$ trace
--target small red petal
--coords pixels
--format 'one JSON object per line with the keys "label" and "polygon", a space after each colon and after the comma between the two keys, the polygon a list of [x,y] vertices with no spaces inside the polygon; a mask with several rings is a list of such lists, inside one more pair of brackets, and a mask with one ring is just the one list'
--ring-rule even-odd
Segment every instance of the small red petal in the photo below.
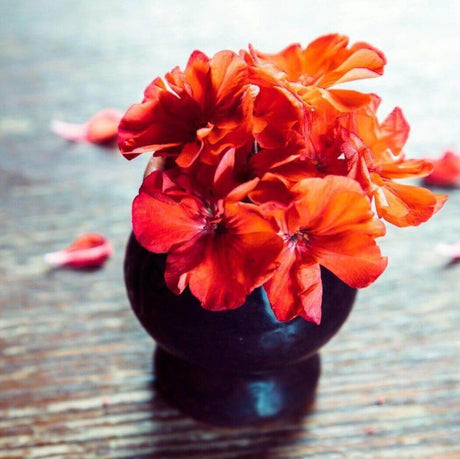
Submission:
{"label": "small red petal", "polygon": [[53,132],[67,140],[74,142],[88,142],[98,144],[104,144],[115,141],[117,137],[118,126],[123,114],[120,110],[114,109],[103,109],[86,122],[81,124],[68,123],[55,120],[51,121],[51,129]]}
{"label": "small red petal", "polygon": [[424,184],[431,186],[436,186],[448,188],[454,188],[460,186],[460,156],[453,152],[446,152],[440,159],[433,161],[434,168],[430,175],[424,178]]}
{"label": "small red petal", "polygon": [[63,266],[80,269],[101,267],[111,255],[113,251],[112,247],[109,241],[100,234],[92,233],[88,233],[79,237],[69,246],[65,249],[61,251],[46,254],[44,258],[47,263],[54,267]]}

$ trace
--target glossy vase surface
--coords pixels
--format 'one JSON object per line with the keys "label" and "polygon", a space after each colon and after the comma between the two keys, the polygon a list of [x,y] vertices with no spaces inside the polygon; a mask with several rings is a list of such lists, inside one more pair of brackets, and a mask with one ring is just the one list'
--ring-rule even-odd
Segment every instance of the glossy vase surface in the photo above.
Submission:
{"label": "glossy vase surface", "polygon": [[158,390],[174,405],[197,419],[216,425],[235,426],[260,423],[301,415],[312,402],[320,372],[320,360],[317,352],[339,329],[346,319],[354,302],[356,291],[324,268],[321,273],[323,285],[322,320],[319,326],[300,318],[281,323],[275,318],[263,288],[255,289],[239,309],[216,312],[203,309],[187,288],[181,295],[174,295],[165,285],[164,274],[166,255],[153,254],[142,247],[131,234],[125,256],[125,280],[129,299],[134,312],[142,325],[158,344],[155,354],[155,373]]}

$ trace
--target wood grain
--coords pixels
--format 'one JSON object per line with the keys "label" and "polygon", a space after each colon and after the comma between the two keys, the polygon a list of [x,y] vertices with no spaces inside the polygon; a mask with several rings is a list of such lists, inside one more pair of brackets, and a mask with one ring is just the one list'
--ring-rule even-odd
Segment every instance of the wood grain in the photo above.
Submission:
{"label": "wood grain", "polygon": [[[138,17],[118,2],[76,2],[74,14],[58,2],[5,1],[0,4],[0,14],[10,16],[2,28],[0,92],[2,103],[0,123],[1,160],[0,167],[0,457],[210,457],[217,458],[250,457],[302,458],[310,456],[337,457],[460,457],[460,417],[458,313],[459,300],[458,265],[449,267],[433,248],[437,242],[454,242],[458,235],[459,192],[453,192],[447,205],[434,220],[416,229],[391,229],[380,245],[391,261],[387,271],[373,286],[359,293],[354,312],[338,336],[322,350],[323,371],[314,410],[299,421],[257,428],[218,429],[195,422],[169,407],[153,389],[152,357],[153,343],[131,314],[122,279],[123,250],[130,232],[130,203],[139,186],[146,158],[128,162],[115,151],[88,145],[70,145],[48,132],[49,121],[56,116],[66,121],[82,121],[104,106],[125,107],[139,99],[144,86],[152,76],[152,62],[145,62],[139,36],[128,39],[123,33],[125,20],[131,31]],[[43,264],[42,254],[65,247],[76,235],[92,230],[106,234],[114,244],[115,254],[102,270],[88,273],[65,270],[51,271]],[[428,142],[435,143],[436,132],[432,132]]]}

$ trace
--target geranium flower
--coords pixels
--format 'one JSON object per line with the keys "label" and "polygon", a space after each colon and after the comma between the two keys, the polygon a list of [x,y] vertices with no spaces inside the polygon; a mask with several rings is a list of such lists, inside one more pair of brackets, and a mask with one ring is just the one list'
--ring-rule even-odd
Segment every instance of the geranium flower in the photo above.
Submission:
{"label": "geranium flower", "polygon": [[165,79],[157,78],[146,89],[143,102],[132,106],[127,112],[120,123],[118,141],[120,149],[129,160],[144,152],[154,152],[158,155],[173,156],[180,167],[189,167],[199,155],[201,160],[209,164],[217,164],[224,151],[230,147],[237,148],[252,142],[251,129],[252,106],[255,88],[250,85],[247,80],[248,71],[246,63],[237,55],[230,51],[221,51],[211,59],[199,51],[195,51],[190,57],[184,72],[177,67],[165,75]]}
{"label": "geranium flower", "polygon": [[432,163],[422,159],[407,159],[403,150],[409,133],[409,125],[398,107],[381,123],[375,116],[381,99],[376,95],[335,88],[337,84],[381,75],[386,61],[382,52],[363,42],[349,46],[347,37],[334,34],[318,38],[305,48],[296,43],[276,54],[264,54],[251,47],[237,55],[230,51],[221,51],[210,59],[199,51],[193,52],[183,72],[177,66],[163,78],[156,78],[146,90],[143,102],[132,106],[121,121],[118,140],[122,153],[130,159],[144,152],[154,153],[133,206],[133,227],[136,238],[146,249],[155,253],[167,253],[165,280],[169,289],[179,295],[187,286],[207,310],[233,309],[243,304],[248,294],[255,288],[264,285],[278,320],[289,320],[300,315],[311,322],[320,323],[322,294],[320,267],[327,268],[351,287],[362,288],[373,282],[385,269],[387,262],[374,241],[385,233],[384,222],[373,217],[371,202],[380,218],[401,227],[417,225],[427,220],[442,207],[447,197],[416,186],[397,183],[398,179],[420,177],[431,173]]}
{"label": "geranium flower", "polygon": [[429,173],[432,169],[432,164],[428,161],[421,159],[415,159],[407,160],[402,150],[409,134],[409,126],[403,115],[402,110],[396,107],[380,125],[374,115],[381,100],[374,97],[372,103],[354,114],[350,114],[343,118],[350,121],[348,131],[344,127],[344,132],[348,132],[345,152],[349,162],[349,171],[348,175],[358,181],[370,196],[374,198],[378,215],[394,225],[401,227],[416,226],[432,217],[445,203],[447,196],[434,194],[429,190],[415,186],[397,183],[393,179],[420,177]]}
{"label": "geranium flower", "polygon": [[330,34],[318,38],[303,49],[300,44],[293,44],[276,54],[269,54],[258,51],[251,46],[249,54],[242,53],[248,63],[252,63],[256,80],[265,78],[269,81],[275,79],[280,80],[280,70],[289,82],[301,84],[297,88],[306,101],[314,105],[315,101],[326,100],[337,109],[341,111],[347,111],[355,109],[369,102],[369,96],[353,90],[330,89],[333,85],[359,79],[375,77],[382,75],[386,59],[382,52],[366,43],[359,42],[348,48],[348,37],[337,34]]}
{"label": "geranium flower", "polygon": [[312,42],[304,49],[297,43],[289,46],[277,54],[269,54],[258,51],[251,47],[251,53],[263,62],[270,62],[285,73],[288,80],[308,85],[314,84],[320,87],[327,88],[335,84],[341,83],[358,79],[376,77],[383,74],[383,68],[386,63],[385,55],[379,50],[366,43],[359,42],[348,48],[349,41],[348,37],[337,34],[329,34],[318,38]]}
{"label": "geranium flower", "polygon": [[156,253],[168,253],[165,277],[168,287],[177,294],[181,293],[187,285],[195,296],[201,301],[204,308],[214,310],[232,309],[241,306],[250,292],[264,282],[276,268],[275,260],[284,245],[273,226],[264,218],[260,209],[253,204],[240,202],[256,184],[257,179],[228,190],[232,182],[227,173],[228,168],[226,164],[215,174],[215,188],[219,191],[215,199],[197,195],[194,189],[178,185],[181,178],[163,171],[156,171],[146,177],[133,204],[133,230],[138,241],[147,249]]}
{"label": "geranium flower", "polygon": [[387,258],[382,256],[374,238],[385,235],[385,227],[381,221],[374,219],[369,200],[357,182],[345,177],[329,176],[322,179],[304,179],[291,189],[298,196],[287,209],[265,203],[265,210],[278,224],[280,233],[285,241],[285,246],[278,259],[280,265],[271,278],[264,284],[269,300],[277,318],[284,321],[300,316],[319,325],[321,318],[322,287],[319,266],[323,266],[349,285],[356,288],[366,287],[376,279],[384,270],[387,264]]}
{"label": "geranium flower", "polygon": [[346,176],[348,172],[348,162],[344,154],[345,150],[344,144],[347,140],[343,133],[343,129],[339,124],[337,118],[330,118],[324,113],[315,110],[314,112],[306,113],[294,132],[287,139],[284,147],[265,149],[258,154],[250,158],[250,166],[257,176],[263,177],[265,173],[270,173],[294,183],[304,178],[323,177],[329,174]]}

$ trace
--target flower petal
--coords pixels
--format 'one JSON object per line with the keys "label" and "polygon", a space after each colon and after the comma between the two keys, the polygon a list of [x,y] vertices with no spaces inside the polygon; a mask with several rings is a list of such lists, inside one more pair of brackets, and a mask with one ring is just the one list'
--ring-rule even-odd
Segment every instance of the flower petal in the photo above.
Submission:
{"label": "flower petal", "polygon": [[424,183],[429,186],[435,186],[449,188],[455,188],[460,186],[460,156],[453,152],[447,151],[440,159],[433,161],[434,168],[430,175],[424,178]]}
{"label": "flower petal", "polygon": [[98,144],[105,144],[116,140],[118,130],[118,126],[123,114],[120,110],[114,109],[104,109],[97,113],[88,122],[81,124],[74,124],[53,120],[51,124],[51,130],[58,135],[70,141],[77,142],[88,142]]}
{"label": "flower petal", "polygon": [[59,252],[49,253],[44,256],[45,261],[52,266],[66,266],[79,269],[101,267],[111,255],[113,251],[111,244],[104,236],[96,233],[89,233],[78,237],[72,244],[65,249]]}
{"label": "flower petal", "polygon": [[286,247],[278,259],[280,265],[274,274],[264,285],[269,300],[272,308],[277,319],[281,321],[289,321],[296,317],[301,316],[307,320],[319,324],[321,320],[322,286],[320,271],[320,267],[318,264],[302,260],[302,255],[292,247]]}
{"label": "flower petal", "polygon": [[386,267],[388,262],[387,257],[382,257],[381,253],[373,237],[363,231],[349,232],[330,236],[318,237],[314,239],[315,246],[312,252],[320,264],[325,267],[350,286],[356,288],[362,288],[366,287],[372,283],[382,274]]}
{"label": "flower petal", "polygon": [[426,221],[434,215],[443,205],[447,199],[447,196],[441,195],[436,195],[429,190],[417,186],[401,184],[388,180],[383,180],[380,187],[374,194],[378,215],[394,225],[401,227],[416,226]]}
{"label": "flower petal", "polygon": [[180,192],[165,194],[162,189],[164,173],[157,170],[145,178],[139,193],[133,202],[132,215],[133,231],[139,243],[148,250],[157,253],[168,252],[174,245],[185,242],[191,239],[204,228],[205,222],[203,211],[203,204],[196,198],[184,192]]}
{"label": "flower petal", "polygon": [[[362,288],[373,282],[384,270],[387,264],[387,259],[382,256],[374,238],[385,235],[385,228],[382,222],[374,219],[369,200],[357,182],[345,177],[329,176],[322,179],[304,179],[291,190],[299,193],[299,198],[293,205],[298,213],[298,219],[293,219],[290,225],[295,232],[299,225],[306,238],[305,246],[315,261],[324,266],[349,285],[356,288]],[[288,215],[292,213],[294,209],[290,209]]]}
{"label": "flower petal", "polygon": [[161,79],[157,78],[145,90],[146,97],[142,103],[132,105],[125,114],[120,122],[118,134],[118,144],[121,151],[128,159],[132,159],[142,152],[161,151],[172,146],[185,144],[196,141],[196,134],[193,128],[200,116],[200,106],[183,90],[180,97],[166,87]]}
{"label": "flower petal", "polygon": [[299,194],[295,206],[300,216],[300,220],[304,222],[308,221],[308,225],[314,235],[319,234],[326,234],[330,235],[357,230],[368,230],[372,229],[371,233],[376,237],[385,235],[384,224],[374,219],[369,200],[357,182],[346,177],[328,176],[322,179],[304,179],[292,188],[292,192]]}
{"label": "flower petal", "polygon": [[391,150],[394,155],[398,155],[404,146],[409,136],[410,127],[400,108],[396,107],[388,116],[380,126],[379,129],[379,137],[377,143],[373,146],[373,150],[376,154],[381,151],[387,148]]}
{"label": "flower petal", "polygon": [[383,70],[386,60],[381,52],[372,47],[355,49],[349,57],[337,67],[334,71],[326,73],[317,83],[319,85],[326,88],[332,85],[342,83],[359,79],[363,79],[377,77],[383,74]]}
{"label": "flower petal", "polygon": [[321,90],[322,97],[332,105],[336,109],[342,112],[346,112],[350,111],[355,110],[367,104],[372,100],[369,94],[365,94],[357,91],[352,90],[338,89],[330,89],[328,90]]}
{"label": "flower petal", "polygon": [[237,203],[225,203],[225,227],[212,236],[206,236],[204,249],[201,263],[191,270],[189,276],[189,286],[192,293],[201,301],[204,308],[212,310],[221,310],[237,308],[243,304],[248,294],[255,288],[261,285],[272,273],[277,266],[275,261],[283,246],[281,238],[275,233],[274,229],[261,215],[257,208],[249,204]]}

